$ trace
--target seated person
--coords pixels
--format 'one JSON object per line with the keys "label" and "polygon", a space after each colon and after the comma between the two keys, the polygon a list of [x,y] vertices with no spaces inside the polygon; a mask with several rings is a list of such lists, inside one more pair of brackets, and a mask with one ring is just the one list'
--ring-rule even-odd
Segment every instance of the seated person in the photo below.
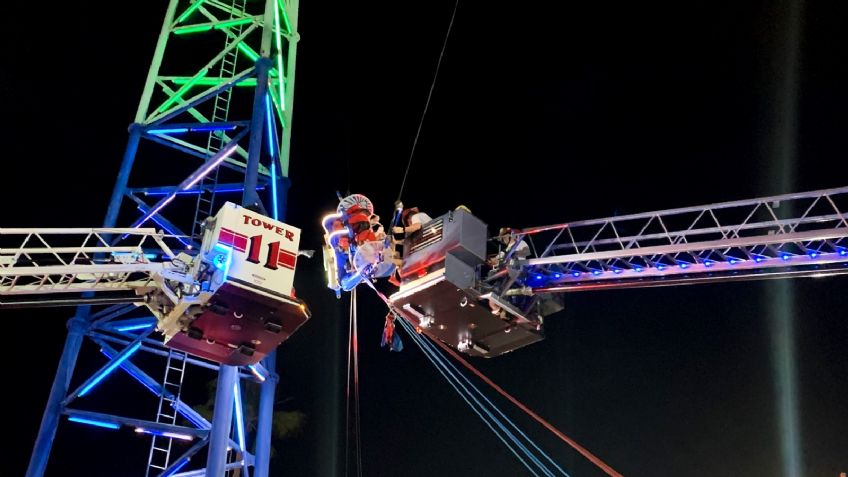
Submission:
{"label": "seated person", "polygon": [[[345,252],[349,250],[350,243],[349,238],[346,234],[341,234],[343,235],[339,235],[332,245],[336,245],[339,249]],[[335,232],[346,228],[341,220],[334,220],[332,224],[332,231]]]}
{"label": "seated person", "polygon": [[354,205],[347,210],[348,217],[348,221],[351,231],[354,235],[356,244],[360,245],[366,242],[377,240],[375,235],[372,231],[371,215],[368,214],[366,210],[362,209],[358,205]]}
{"label": "seated person", "polygon": [[512,253],[511,258],[524,259],[530,255],[530,248],[526,241],[522,240],[516,247],[516,236],[513,229],[504,227],[499,230],[499,234],[496,238],[498,242],[504,246],[498,253],[487,260],[489,265],[496,269],[506,265],[502,262],[506,259],[507,255],[514,246],[516,250]]}
{"label": "seated person", "polygon": [[384,228],[380,222],[380,215],[372,214],[369,219],[371,230],[375,237],[375,240],[381,241],[385,240],[387,235],[385,232]]}
{"label": "seated person", "polygon": [[[510,228],[501,228],[497,237],[497,241],[503,246],[497,254],[488,258],[487,264],[493,268],[489,273],[494,273],[499,269],[508,264],[504,263],[508,253],[514,248],[515,249],[510,258],[513,259],[525,259],[530,255],[531,251],[529,245],[522,239],[516,246],[516,235],[514,230]],[[489,300],[489,306],[492,313],[499,316],[503,319],[508,319],[506,312],[493,302]],[[515,301],[523,301],[521,297],[511,297],[510,300],[514,305],[518,305]]]}

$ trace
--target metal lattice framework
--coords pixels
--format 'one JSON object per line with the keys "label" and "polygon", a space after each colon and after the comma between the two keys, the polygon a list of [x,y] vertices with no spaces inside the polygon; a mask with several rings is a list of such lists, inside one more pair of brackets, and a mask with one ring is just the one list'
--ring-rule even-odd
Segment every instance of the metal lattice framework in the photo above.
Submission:
{"label": "metal lattice framework", "polygon": [[568,223],[522,230],[516,235],[534,245],[543,244],[529,259],[518,262],[522,265],[522,275],[508,282],[508,286],[517,286],[511,293],[537,293],[575,291],[600,288],[616,288],[673,285],[710,281],[799,276],[814,276],[848,273],[848,187],[791,194]]}
{"label": "metal lattice framework", "polygon": [[[83,303],[69,323],[69,331],[26,476],[39,477],[44,474],[60,418],[112,429],[127,425],[154,436],[146,472],[147,476],[194,475],[222,476],[238,467],[244,476],[252,466],[255,476],[268,476],[272,411],[277,378],[273,352],[259,365],[241,369],[174,354],[152,333],[156,320],[133,305],[115,305],[95,312],[90,304],[106,303],[118,291],[135,291],[169,265],[147,260],[151,252],[167,259],[198,244],[204,222],[226,199],[255,207],[266,215],[283,220],[286,203],[297,40],[298,0],[169,0],[161,30],[104,222],[104,229],[74,229],[78,241],[69,245],[67,236],[46,238],[45,232],[5,229],[3,233],[24,232],[23,240],[0,253],[0,289],[24,295],[77,292],[76,303]],[[89,384],[104,393],[97,384],[116,369],[127,373],[160,400],[153,420],[84,411],[68,406],[86,395],[79,391]],[[218,372],[215,414],[209,423],[179,399],[186,366]],[[240,384],[243,378],[262,383],[254,453],[246,447]],[[85,337],[97,344],[106,358],[106,364],[89,376],[77,390],[69,390],[78,354]],[[165,371],[160,382],[132,363],[132,355],[143,351],[162,358]],[[207,468],[189,470],[189,458],[208,447]],[[192,439],[192,444],[177,457],[172,453],[178,440]],[[170,249],[162,240],[163,235],[175,240]],[[27,305],[45,304],[45,300],[37,298]],[[129,301],[124,296],[113,301]]]}
{"label": "metal lattice framework", "polygon": [[[164,241],[163,234],[153,229],[72,229],[0,229],[0,239],[10,239],[19,243],[12,247],[0,247],[0,296],[66,293],[123,291],[135,291],[150,287],[154,281],[154,275],[166,271],[166,263],[156,263],[149,261],[151,244],[157,252],[155,256],[175,257]],[[111,245],[109,238],[116,234],[127,234],[127,238],[119,245]],[[75,245],[57,244],[57,241],[65,242],[72,241]]]}

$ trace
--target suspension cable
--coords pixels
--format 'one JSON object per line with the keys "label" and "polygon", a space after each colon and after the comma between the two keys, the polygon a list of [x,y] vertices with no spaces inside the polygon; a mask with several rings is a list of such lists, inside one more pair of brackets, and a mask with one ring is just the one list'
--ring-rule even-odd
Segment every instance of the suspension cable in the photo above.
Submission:
{"label": "suspension cable", "polygon": [[412,146],[407,165],[399,192],[397,201],[401,200],[406,181],[412,162],[414,154],[431,100],[442,62],[448,41],[454,22],[459,0],[456,0],[449,24],[441,50],[436,67],[433,79],[431,83],[427,98]]}
{"label": "suspension cable", "polygon": [[[356,288],[351,292],[349,320],[347,367],[345,422],[346,437],[345,442],[345,476],[349,476],[349,447],[351,427],[350,421],[351,397],[353,401],[353,418],[354,450],[356,457],[356,465],[357,477],[362,477],[360,417],[358,349],[358,333]],[[353,395],[351,395],[351,387],[353,387]]]}
{"label": "suspension cable", "polygon": [[358,342],[358,300],[355,288],[352,292],[353,324],[353,344],[354,378],[355,402],[355,431],[357,458],[357,476],[362,477],[362,458],[360,404],[359,379]]}
{"label": "suspension cable", "polygon": [[345,477],[349,476],[349,453],[350,431],[350,408],[351,392],[352,350],[353,320],[353,315],[354,309],[351,302],[349,313],[348,347],[347,354],[347,371],[345,401]]}

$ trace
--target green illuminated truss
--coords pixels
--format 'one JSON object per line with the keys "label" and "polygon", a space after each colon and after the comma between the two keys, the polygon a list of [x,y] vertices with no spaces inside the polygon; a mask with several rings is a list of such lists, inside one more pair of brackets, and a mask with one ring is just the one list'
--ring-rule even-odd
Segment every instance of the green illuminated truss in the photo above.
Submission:
{"label": "green illuminated truss", "polygon": [[[245,134],[236,142],[234,152],[222,161],[220,175],[217,169],[198,182],[190,193],[174,190],[172,195],[151,194],[150,189],[168,190],[165,184],[145,184],[132,187],[117,185],[140,211],[142,222],[152,219],[179,234],[196,237],[200,223],[220,204],[215,195],[221,190],[234,191],[233,185],[244,182],[237,174],[250,178],[250,170],[255,168],[256,184],[247,181],[247,186],[274,195],[284,194],[288,177],[296,52],[298,0],[269,0],[262,2],[243,0],[172,0],[169,5],[135,119],[142,138],[181,152],[192,162],[213,160],[245,127],[266,128],[258,141],[252,133]],[[173,203],[188,200],[185,196],[197,199],[196,212],[190,222],[166,217]],[[273,131],[269,137],[269,121],[257,125],[256,95],[267,96]],[[220,125],[220,129],[186,133],[183,129],[186,124]],[[270,202],[265,194],[255,193],[255,198],[272,215]],[[262,149],[251,157],[251,147]],[[217,50],[210,48],[209,44],[218,44]],[[139,149],[138,158],[146,152]],[[219,188],[219,180],[227,186]]]}

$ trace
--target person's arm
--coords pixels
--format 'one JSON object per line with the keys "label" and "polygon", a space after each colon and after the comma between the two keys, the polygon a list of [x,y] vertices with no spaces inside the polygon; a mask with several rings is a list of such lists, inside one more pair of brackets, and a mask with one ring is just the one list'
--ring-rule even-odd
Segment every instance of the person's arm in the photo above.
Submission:
{"label": "person's arm", "polygon": [[413,223],[408,226],[404,227],[397,226],[393,228],[393,232],[398,234],[403,233],[412,233],[421,229],[422,225],[419,223]]}
{"label": "person's arm", "polygon": [[526,242],[522,241],[517,247],[513,255],[515,257],[519,259],[524,259],[528,257],[531,252],[529,246]]}
{"label": "person's arm", "polygon": [[421,229],[423,224],[419,223],[413,223],[408,226],[404,227],[404,231],[407,233],[412,233],[417,231]]}

